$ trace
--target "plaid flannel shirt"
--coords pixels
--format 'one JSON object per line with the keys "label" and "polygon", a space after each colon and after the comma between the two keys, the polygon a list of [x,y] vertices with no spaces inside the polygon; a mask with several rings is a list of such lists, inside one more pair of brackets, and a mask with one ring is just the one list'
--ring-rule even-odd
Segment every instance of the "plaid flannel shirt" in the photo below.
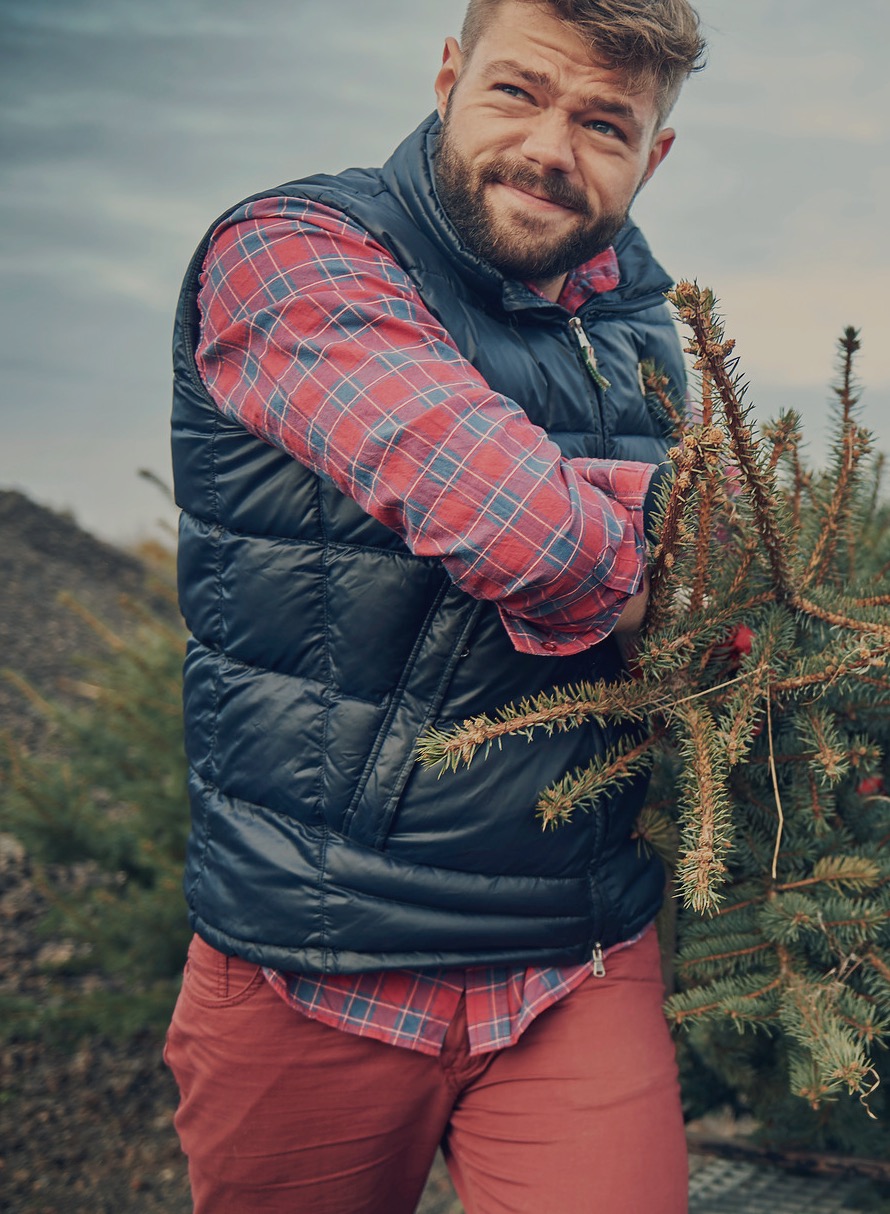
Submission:
{"label": "plaid flannel shirt", "polygon": [[[368,233],[339,212],[310,201],[282,197],[259,200],[238,210],[216,230],[206,258],[199,301],[203,327],[197,362],[210,395],[224,414],[334,482],[373,516],[399,533],[415,553],[440,557],[454,581],[474,597],[494,600],[516,650],[532,653],[573,653],[607,636],[630,595],[639,590],[645,558],[642,506],[653,470],[651,464],[565,458],[514,402],[492,392],[420,299],[409,277]],[[579,966],[378,972],[344,975],[266,973],[270,984],[294,1009],[338,1029],[435,1055],[459,1002],[465,996],[471,1054],[510,1046],[538,1014],[574,989],[594,971],[593,961]],[[618,286],[618,262],[611,249],[569,275],[558,302],[572,314],[592,295]]]}

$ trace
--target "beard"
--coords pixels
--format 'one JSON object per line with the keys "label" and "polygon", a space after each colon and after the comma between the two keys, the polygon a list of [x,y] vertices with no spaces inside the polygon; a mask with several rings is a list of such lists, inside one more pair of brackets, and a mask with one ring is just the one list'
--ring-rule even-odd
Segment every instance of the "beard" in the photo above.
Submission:
{"label": "beard", "polygon": [[[551,280],[592,259],[609,247],[627,220],[628,211],[595,214],[582,190],[568,182],[559,171],[539,174],[528,164],[503,155],[495,157],[475,172],[453,142],[446,113],[435,151],[435,181],[441,203],[458,234],[470,250],[508,278],[531,282]],[[487,194],[487,186],[498,182],[533,193],[577,213],[577,221],[571,230],[555,236],[547,217],[528,213],[511,220],[495,214]]]}

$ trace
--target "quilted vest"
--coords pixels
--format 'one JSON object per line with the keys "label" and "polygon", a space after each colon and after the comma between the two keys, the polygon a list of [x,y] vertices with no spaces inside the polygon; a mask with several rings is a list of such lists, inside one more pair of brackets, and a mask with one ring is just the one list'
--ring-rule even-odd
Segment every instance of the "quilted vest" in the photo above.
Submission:
{"label": "quilted vest", "polygon": [[[177,500],[182,510],[179,556],[181,605],[191,634],[183,677],[192,824],[184,883],[193,927],[216,948],[280,969],[338,973],[380,968],[575,963],[641,929],[658,910],[664,885],[661,865],[631,833],[646,786],[640,779],[565,826],[543,833],[533,811],[541,789],[615,745],[628,727],[588,725],[530,743],[516,736],[458,773],[441,775],[416,763],[416,745],[426,732],[557,686],[621,676],[622,662],[611,640],[571,657],[533,657],[514,651],[495,608],[456,589],[439,560],[420,557],[327,481],[222,416],[200,381],[194,357],[198,333],[197,295],[201,266],[218,219],[198,248],[184,281],[175,327],[173,449]],[[286,195],[315,199],[354,218],[408,271],[422,300],[493,389],[513,399],[568,455],[658,461],[664,457],[665,435],[639,389],[638,363],[652,357],[682,393],[682,358],[663,297],[669,281],[630,222],[616,241],[622,285],[584,305],[579,314],[610,387],[604,392],[591,378],[564,309],[505,279],[464,247],[436,198],[431,161],[438,125],[433,117],[405,141],[383,168],[307,178],[254,197]]]}

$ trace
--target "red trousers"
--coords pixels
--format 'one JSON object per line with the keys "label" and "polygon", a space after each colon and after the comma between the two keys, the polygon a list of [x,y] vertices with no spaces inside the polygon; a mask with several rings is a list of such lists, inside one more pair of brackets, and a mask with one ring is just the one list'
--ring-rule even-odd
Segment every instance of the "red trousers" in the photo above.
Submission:
{"label": "red trousers", "polygon": [[309,1019],[285,1005],[255,965],[221,955],[199,939],[194,939],[164,1053],[182,1092],[175,1123],[187,1158],[196,1214],[412,1214],[421,1195],[436,1149],[440,1146],[467,1214],[684,1214],[687,1208],[687,1163],[673,1047],[661,1009],[663,993],[656,936],[651,930],[639,942],[608,957],[606,978],[591,978],[533,1022],[516,1045],[482,1057],[469,1057],[462,1004],[449,1029],[441,1056],[435,1057],[348,1034]]}

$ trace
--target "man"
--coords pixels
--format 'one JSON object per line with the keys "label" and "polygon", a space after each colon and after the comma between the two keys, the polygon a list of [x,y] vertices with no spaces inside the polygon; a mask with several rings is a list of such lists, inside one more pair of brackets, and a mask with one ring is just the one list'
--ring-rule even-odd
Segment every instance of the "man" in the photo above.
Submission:
{"label": "man", "polygon": [[639,361],[652,357],[682,392],[682,362],[662,294],[670,284],[626,213],[675,138],[663,120],[702,51],[696,16],[683,0],[471,0],[460,43],[449,38],[436,84],[437,110],[380,169],[296,181],[241,204],[215,224],[187,273],[177,322],[173,457],[183,519],[180,558],[183,609],[193,635],[184,675],[193,823],[185,883],[195,935],[166,1051],[183,1095],[177,1118],[198,1213],[273,1211],[404,1214],[414,1209],[439,1143],[468,1213],[677,1214],[685,1208],[685,1157],[674,1058],[663,1017],[654,918],[662,896],[662,867],[631,834],[644,789],[639,781],[564,828],[542,835],[532,812],[542,789],[620,741],[628,729],[593,722],[529,744],[516,738],[467,769],[440,777],[415,763],[417,743],[428,730],[581,679],[622,677],[616,632],[638,628],[644,609],[645,524],[666,442],[640,388]]}

